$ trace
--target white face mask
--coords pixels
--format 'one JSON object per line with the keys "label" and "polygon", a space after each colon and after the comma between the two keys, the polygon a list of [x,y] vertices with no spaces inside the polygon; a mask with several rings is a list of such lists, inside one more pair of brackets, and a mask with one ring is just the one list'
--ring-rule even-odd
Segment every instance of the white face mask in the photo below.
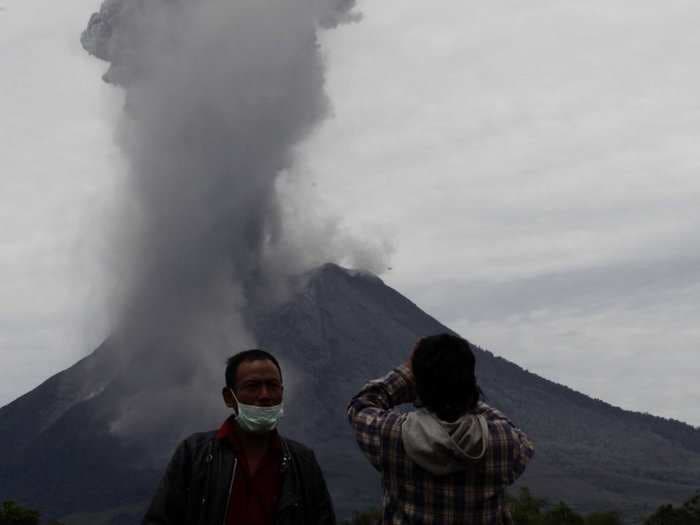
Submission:
{"label": "white face mask", "polygon": [[236,420],[241,429],[247,432],[256,433],[264,433],[274,430],[277,426],[279,420],[283,415],[284,412],[282,403],[271,406],[261,406],[244,404],[239,401],[231,389],[232,394],[237,403],[238,409]]}

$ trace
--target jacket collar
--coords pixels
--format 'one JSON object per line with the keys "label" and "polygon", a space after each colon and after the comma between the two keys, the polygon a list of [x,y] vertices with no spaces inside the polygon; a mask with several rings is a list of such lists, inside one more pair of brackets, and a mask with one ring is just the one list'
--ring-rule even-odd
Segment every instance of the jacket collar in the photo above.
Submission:
{"label": "jacket collar", "polygon": [[[242,446],[240,436],[241,431],[235,421],[236,417],[233,415],[226,419],[216,433],[215,437],[218,440],[226,442],[236,451],[242,451]],[[276,429],[271,432],[270,448],[274,450],[283,450],[283,467],[284,465],[284,457],[288,455],[287,447],[283,446],[281,437]]]}

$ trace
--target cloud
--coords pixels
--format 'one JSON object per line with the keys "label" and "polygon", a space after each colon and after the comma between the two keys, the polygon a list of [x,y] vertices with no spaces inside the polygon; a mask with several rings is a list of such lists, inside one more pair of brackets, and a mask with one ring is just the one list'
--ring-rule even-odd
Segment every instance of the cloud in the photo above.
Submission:
{"label": "cloud", "polygon": [[94,1],[79,0],[69,6],[36,2],[4,2],[6,9],[0,18],[0,60],[3,70],[3,94],[0,98],[0,178],[3,190],[0,194],[0,322],[2,329],[0,344],[0,367],[13,373],[3,375],[0,406],[29,390],[55,372],[72,364],[101,340],[104,325],[100,310],[99,280],[103,276],[94,251],[103,207],[109,203],[120,160],[112,141],[110,118],[122,103],[119,94],[99,80],[104,65],[84,54],[76,38]]}
{"label": "cloud", "polygon": [[[333,209],[340,210],[350,228],[368,224],[394,231],[395,255],[384,279],[469,338],[540,373],[631,408],[651,408],[698,424],[689,382],[674,383],[674,374],[685,379],[694,362],[692,307],[698,301],[697,238],[700,152],[696,148],[700,119],[695,95],[700,85],[693,52],[700,42],[689,15],[700,8],[685,1],[659,9],[655,3],[611,1],[581,4],[544,2],[485,4],[474,2],[446,2],[438,10],[420,3],[363,5],[364,23],[325,35],[329,61],[328,91],[335,102],[335,116],[312,137],[306,153],[318,179],[319,190]],[[585,373],[592,341],[610,369],[599,376]],[[626,369],[629,346],[639,347],[638,370],[617,383],[615,374]],[[664,383],[649,385],[658,355],[666,355],[663,368]],[[676,404],[683,391],[689,401]]]}
{"label": "cloud", "polygon": [[505,319],[515,315],[526,316],[537,311],[574,311],[588,314],[598,310],[622,305],[629,310],[642,310],[652,305],[661,306],[674,303],[688,294],[693,297],[696,286],[700,286],[700,256],[686,257],[678,257],[644,261],[635,260],[598,267],[532,275],[524,278],[495,280],[447,279],[438,278],[422,284],[416,291],[427,303],[434,314],[445,320],[460,318],[469,319],[475,322]]}
{"label": "cloud", "polygon": [[695,408],[700,395],[700,389],[695,378],[700,362],[696,348],[700,331],[695,327],[696,307],[700,286],[687,290],[689,296],[672,302],[650,303],[630,309],[629,304],[604,305],[596,310],[574,311],[563,309],[546,309],[495,320],[479,320],[463,319],[450,325],[471,340],[506,358],[516,362],[533,372],[623,408],[674,418],[700,427],[700,419]]}
{"label": "cloud", "polygon": [[[688,0],[659,5],[651,1],[596,0],[586,3],[545,1],[489,3],[451,0],[441,3],[385,1],[361,3],[363,23],[340,26],[321,35],[326,87],[333,113],[295,152],[295,166],[303,166],[305,181],[314,186],[286,211],[297,219],[290,235],[303,244],[317,207],[336,217],[322,234],[343,246],[349,236],[394,249],[385,280],[472,340],[539,373],[624,406],[697,422],[698,393],[693,386],[697,285],[698,180],[700,119],[696,95],[700,88],[695,52],[700,43],[696,25],[700,6]],[[11,3],[0,18],[0,59],[9,82],[0,103],[0,143],[3,175],[1,249],[3,291],[11,292],[23,319],[40,327],[44,307],[63,312],[69,279],[51,263],[52,259],[70,261],[75,242],[88,218],[60,211],[81,210],[96,198],[106,204],[119,184],[103,112],[113,104],[108,88],[99,85],[100,66],[77,50],[77,37],[96,2],[56,6],[27,0]],[[45,131],[25,116],[42,114]],[[43,157],[32,154],[38,144],[45,146]],[[378,267],[388,264],[381,257],[371,262]],[[22,287],[35,278],[39,287]],[[41,287],[41,304],[33,298]]]}

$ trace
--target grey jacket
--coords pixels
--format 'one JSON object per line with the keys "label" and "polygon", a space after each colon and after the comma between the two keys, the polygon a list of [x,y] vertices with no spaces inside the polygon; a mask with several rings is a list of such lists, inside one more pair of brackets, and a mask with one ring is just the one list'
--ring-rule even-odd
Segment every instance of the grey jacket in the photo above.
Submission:
{"label": "grey jacket", "polygon": [[[225,525],[226,515],[234,468],[238,460],[232,448],[224,441],[215,438],[215,432],[193,434],[177,447],[143,520],[141,525]],[[283,454],[282,461],[282,486],[279,501],[274,520],[275,525],[335,525],[336,521],[329,494],[322,473],[313,453],[310,449],[292,440],[281,438]]]}

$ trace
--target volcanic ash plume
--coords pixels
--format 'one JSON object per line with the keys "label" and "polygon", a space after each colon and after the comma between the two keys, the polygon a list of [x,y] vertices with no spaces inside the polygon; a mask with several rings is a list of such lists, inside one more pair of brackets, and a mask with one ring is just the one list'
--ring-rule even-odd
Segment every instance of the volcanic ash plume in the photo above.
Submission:
{"label": "volcanic ash plume", "polygon": [[122,290],[116,335],[121,347],[128,348],[129,374],[122,378],[128,391],[142,392],[132,399],[113,428],[131,430],[157,412],[161,421],[186,418],[182,411],[201,415],[205,406],[221,407],[216,399],[226,356],[255,343],[246,326],[249,315],[276,293],[285,271],[298,271],[300,262],[307,259],[285,239],[276,181],[281,173],[292,168],[292,149],[326,115],[322,61],[315,33],[320,24],[328,26],[347,16],[347,7],[302,0],[181,0],[143,3],[129,42],[129,53],[122,53],[130,70],[125,113],[119,132],[130,167],[123,215],[119,222],[115,256]]}

